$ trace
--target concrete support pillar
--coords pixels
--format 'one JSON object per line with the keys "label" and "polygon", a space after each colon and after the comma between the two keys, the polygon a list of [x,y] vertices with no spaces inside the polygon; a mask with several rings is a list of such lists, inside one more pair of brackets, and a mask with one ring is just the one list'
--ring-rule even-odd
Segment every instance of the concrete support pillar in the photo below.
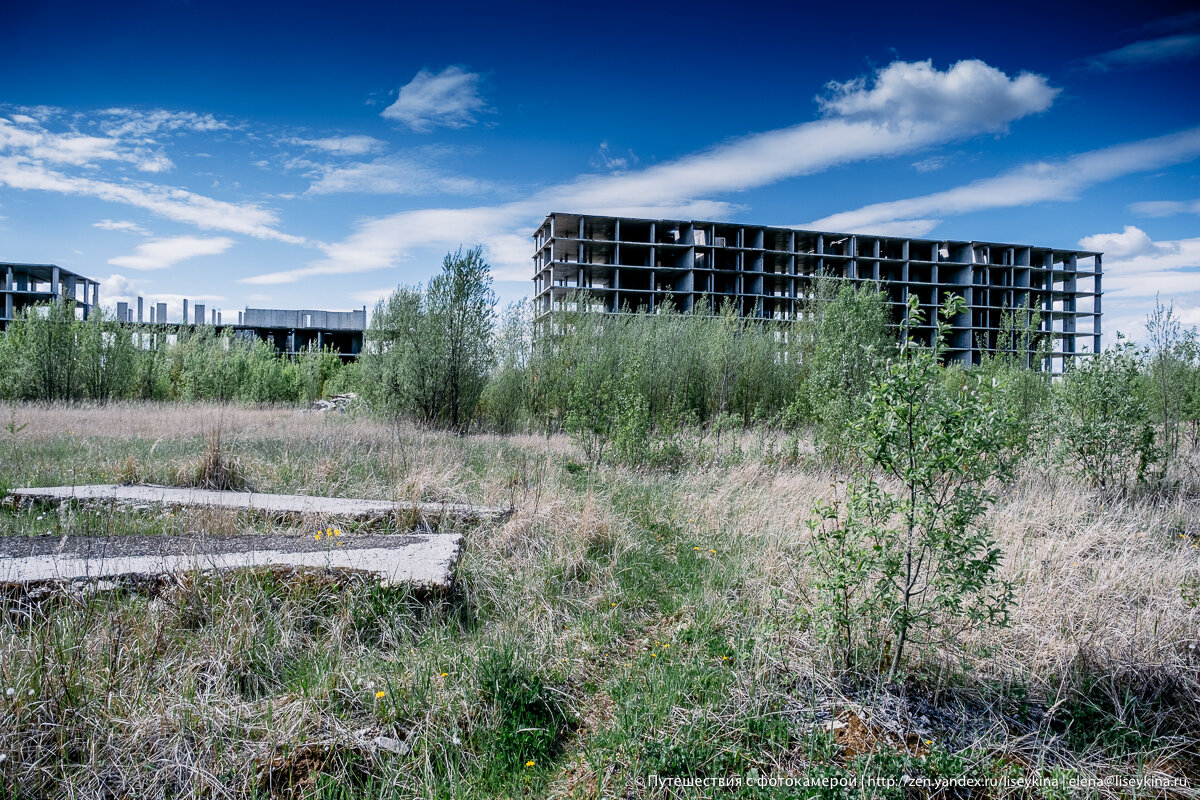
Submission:
{"label": "concrete support pillar", "polygon": [[205,304],[196,303],[194,306],[194,322],[197,326],[205,324]]}
{"label": "concrete support pillar", "polygon": [[52,266],[51,292],[53,293],[55,301],[60,300],[60,269],[56,266]]}
{"label": "concrete support pillar", "polygon": [[122,322],[126,322],[128,318],[128,303],[123,301],[117,303],[117,309],[116,311],[118,320]]}
{"label": "concrete support pillar", "polygon": [[182,319],[181,321],[183,325],[188,325],[188,300],[184,299],[182,302]]}
{"label": "concrete support pillar", "polygon": [[99,285],[97,281],[92,284],[92,294],[91,305],[93,309],[98,308],[98,287]]}
{"label": "concrete support pillar", "polygon": [[11,321],[13,314],[13,298],[11,293],[5,293],[5,318]]}
{"label": "concrete support pillar", "polygon": [[167,323],[167,303],[157,303],[157,324],[163,324]]}
{"label": "concrete support pillar", "polygon": [[143,307],[144,299],[140,295],[137,299],[137,322],[140,324],[144,323],[143,312],[144,314]]}
{"label": "concrete support pillar", "polygon": [[156,321],[156,314],[155,316],[156,309],[152,305],[149,309],[149,322],[153,325]]}

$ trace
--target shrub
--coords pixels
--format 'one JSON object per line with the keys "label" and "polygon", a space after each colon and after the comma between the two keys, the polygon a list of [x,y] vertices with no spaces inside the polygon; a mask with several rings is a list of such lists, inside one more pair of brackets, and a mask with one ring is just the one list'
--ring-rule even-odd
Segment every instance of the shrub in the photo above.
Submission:
{"label": "shrub", "polygon": [[[817,505],[810,551],[818,578],[813,585],[818,599],[813,613],[818,629],[848,671],[868,664],[883,667],[894,677],[910,644],[927,645],[953,639],[955,633],[970,626],[1006,623],[1011,587],[995,575],[1002,555],[981,518],[994,498],[987,485],[991,479],[1006,476],[1009,460],[999,457],[1005,443],[1004,422],[980,377],[964,375],[952,385],[942,381],[938,365],[949,320],[962,311],[962,299],[954,298],[944,306],[933,349],[920,348],[907,336],[898,355],[872,387],[864,417],[853,424],[870,470],[857,471],[848,484],[846,502]],[[909,328],[921,324],[915,297],[908,310]],[[884,483],[873,470],[879,470],[895,484]]]}

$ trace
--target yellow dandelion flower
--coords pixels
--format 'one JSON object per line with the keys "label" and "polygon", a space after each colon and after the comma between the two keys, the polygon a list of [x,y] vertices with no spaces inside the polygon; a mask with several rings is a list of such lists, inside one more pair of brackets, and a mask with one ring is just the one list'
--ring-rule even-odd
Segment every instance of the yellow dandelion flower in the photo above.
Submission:
{"label": "yellow dandelion flower", "polygon": [[653,658],[657,658],[657,653],[651,653],[651,657]]}
{"label": "yellow dandelion flower", "polygon": [[376,699],[380,699],[384,697],[386,694],[386,692],[381,690],[382,691],[377,691],[375,695]]}
{"label": "yellow dandelion flower", "polygon": [[340,529],[334,529],[334,532],[336,536],[341,536],[341,532]]}
{"label": "yellow dandelion flower", "polygon": [[528,768],[530,767],[534,767],[535,765],[535,761],[531,759],[527,761],[525,766]]}
{"label": "yellow dandelion flower", "polygon": [[723,661],[727,661],[728,660],[728,656],[723,656],[722,659]]}
{"label": "yellow dandelion flower", "polygon": [[710,549],[710,553],[715,554],[716,552],[716,550],[714,549]]}
{"label": "yellow dandelion flower", "polygon": [[616,605],[616,604],[614,601],[612,604],[611,602],[611,607],[615,607]]}
{"label": "yellow dandelion flower", "polygon": [[693,548],[695,551],[699,551],[701,549],[698,546]]}
{"label": "yellow dandelion flower", "polygon": [[670,647],[669,643],[665,643],[667,644],[663,644],[664,649],[665,648],[669,648]]}
{"label": "yellow dandelion flower", "polygon": [[442,672],[441,675],[441,677],[448,677],[448,673],[446,672]]}
{"label": "yellow dandelion flower", "polygon": [[321,535],[318,531],[318,533],[314,535],[314,539],[319,541],[321,537]]}

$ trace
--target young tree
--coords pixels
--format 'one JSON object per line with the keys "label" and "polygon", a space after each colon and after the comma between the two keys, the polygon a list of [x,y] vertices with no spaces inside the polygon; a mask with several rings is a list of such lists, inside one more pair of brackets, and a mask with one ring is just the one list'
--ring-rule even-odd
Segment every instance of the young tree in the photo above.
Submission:
{"label": "young tree", "polygon": [[877,285],[869,284],[858,287],[838,283],[828,278],[819,278],[815,283],[814,294],[799,325],[803,363],[803,370],[799,394],[799,416],[811,422],[818,450],[823,459],[843,463],[854,451],[851,423],[863,415],[870,385],[879,375],[889,355],[895,352],[895,340],[888,330],[888,311]]}
{"label": "young tree", "polygon": [[426,289],[402,287],[377,305],[367,335],[367,346],[362,357],[363,376],[377,405],[395,416],[411,415],[428,424],[443,424],[464,433],[471,420],[482,392],[493,357],[492,332],[496,299],[491,287],[491,276],[480,247],[445,255],[441,273],[433,278]]}
{"label": "young tree", "polygon": [[[961,298],[952,298],[943,309],[933,349],[919,347],[906,334],[898,355],[872,385],[864,415],[854,426],[869,470],[856,473],[848,486],[845,504],[817,505],[812,544],[819,630],[834,647],[847,670],[853,668],[872,645],[887,644],[872,655],[894,677],[910,644],[930,644],[948,640],[968,626],[1005,623],[1012,588],[995,574],[1002,554],[981,518],[993,500],[988,481],[1006,476],[1008,460],[999,457],[1005,443],[1004,419],[988,395],[990,387],[977,376],[957,372],[955,381],[944,380],[939,366],[950,321],[965,308]],[[909,304],[908,326],[921,324],[915,296]]]}

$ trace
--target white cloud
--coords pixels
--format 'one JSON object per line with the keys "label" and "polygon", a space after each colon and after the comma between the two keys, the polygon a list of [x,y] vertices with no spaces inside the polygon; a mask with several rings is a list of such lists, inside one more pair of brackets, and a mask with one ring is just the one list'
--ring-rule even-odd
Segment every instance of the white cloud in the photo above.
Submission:
{"label": "white cloud", "polygon": [[489,185],[478,179],[446,173],[416,159],[399,156],[388,156],[368,162],[361,162],[339,167],[326,168],[320,178],[309,187],[307,194],[358,193],[423,195],[428,194],[474,194],[487,190]]}
{"label": "white cloud", "polygon": [[1103,233],[1081,238],[1078,243],[1083,250],[1100,251],[1115,259],[1127,259],[1143,256],[1157,257],[1178,251],[1178,245],[1167,246],[1154,243],[1146,232],[1135,226],[1126,225],[1121,233]]}
{"label": "white cloud", "polygon": [[1095,184],[1126,175],[1190,161],[1200,155],[1200,126],[1174,134],[1091,151],[1057,162],[1038,162],[1024,165],[1004,174],[933,194],[872,204],[853,210],[834,214],[798,227],[855,232],[874,232],[884,225],[916,221],[927,224],[937,215],[959,214],[994,208],[1022,206],[1042,202],[1075,199],[1080,191]]}
{"label": "white cloud", "polygon": [[152,270],[168,268],[181,261],[200,256],[221,254],[233,246],[233,241],[226,237],[207,238],[188,236],[153,240],[137,246],[133,254],[111,258],[107,262],[115,266],[138,270]]}
{"label": "white cloud", "polygon": [[637,164],[639,160],[630,148],[625,155],[616,155],[611,148],[609,143],[606,139],[599,146],[596,157],[591,162],[594,167],[607,169],[611,171],[623,171]]}
{"label": "white cloud", "polygon": [[950,160],[949,156],[943,155],[935,155],[912,163],[912,165],[918,172],[925,173],[939,170],[945,167]]}
{"label": "white cloud", "polygon": [[170,220],[191,224],[201,228],[225,231],[294,244],[305,244],[305,238],[280,232],[275,227],[279,221],[276,213],[253,203],[232,203],[218,200],[180,188],[137,182],[115,182],[65,174],[24,158],[0,156],[0,185],[17,189],[46,191],[78,196],[84,196],[144,209]]}
{"label": "white cloud", "polygon": [[109,136],[115,138],[145,138],[157,133],[192,132],[205,133],[232,129],[228,123],[217,119],[212,114],[201,114],[193,112],[180,112],[165,110],[142,111],[124,108],[110,108],[98,112],[105,118],[100,121],[100,127]]}
{"label": "white cloud", "polygon": [[461,128],[476,122],[476,115],[488,109],[480,94],[480,74],[465,71],[458,66],[449,66],[437,74],[422,68],[408,85],[400,89],[397,99],[381,113],[383,117],[405,125],[415,132],[423,133],[432,131],[436,127]]}
{"label": "white cloud", "polygon": [[864,78],[826,84],[830,95],[817,99],[824,114],[883,122],[887,124],[928,123],[967,127],[973,130],[1001,130],[1012,120],[1048,109],[1061,90],[1050,86],[1045,77],[1024,71],[1014,78],[980,60],[961,60],[945,71],[935,69],[930,60],[919,62],[895,62],[876,72],[872,86],[868,88]]}
{"label": "white cloud", "polygon": [[137,224],[131,221],[116,221],[108,219],[104,219],[92,224],[94,227],[105,230],[126,232],[144,235],[149,235],[149,231]]}
{"label": "white cloud", "polygon": [[362,156],[383,149],[386,145],[383,141],[366,135],[347,135],[312,139],[294,138],[286,140],[290,143],[322,151],[337,156]]}
{"label": "white cloud", "polygon": [[715,194],[737,192],[846,163],[904,153],[953,139],[994,130],[1015,119],[1043,110],[1054,94],[1036,89],[1046,81],[1026,73],[1011,79],[989,67],[960,69],[958,64],[941,73],[924,62],[914,65],[896,62],[923,74],[926,87],[952,83],[943,93],[955,98],[976,81],[978,91],[993,99],[1000,108],[971,105],[976,113],[916,114],[918,99],[896,104],[893,117],[876,107],[881,76],[906,72],[885,67],[870,88],[863,79],[856,90],[840,84],[838,101],[851,110],[872,107],[873,113],[839,117],[838,107],[826,104],[826,118],[743,137],[694,154],[638,170],[606,175],[585,175],[502,205],[408,211],[363,222],[347,240],[321,246],[326,257],[301,268],[242,278],[252,284],[290,283],[313,275],[353,273],[395,266],[421,248],[452,249],[460,244],[482,243],[499,280],[529,278],[529,234],[546,213],[556,210],[648,217],[715,218],[729,215],[736,208],[728,201],[712,198]]}
{"label": "white cloud", "polygon": [[1180,214],[1200,214],[1200,199],[1188,201],[1149,201],[1137,202],[1130,204],[1129,208],[1133,213],[1146,217],[1165,217]]}
{"label": "white cloud", "polygon": [[1080,239],[1078,244],[1083,249],[1104,251],[1103,269],[1104,273],[1103,286],[1105,298],[1142,298],[1163,295],[1165,303],[1173,296],[1200,290],[1200,238],[1156,242],[1145,232],[1134,226],[1125,226],[1121,233],[1102,233]]}
{"label": "white cloud", "polygon": [[1141,67],[1165,62],[1190,59],[1200,56],[1200,34],[1176,34],[1154,39],[1138,41],[1123,47],[1104,53],[1089,59],[1088,63],[1094,70],[1107,71],[1114,69]]}

